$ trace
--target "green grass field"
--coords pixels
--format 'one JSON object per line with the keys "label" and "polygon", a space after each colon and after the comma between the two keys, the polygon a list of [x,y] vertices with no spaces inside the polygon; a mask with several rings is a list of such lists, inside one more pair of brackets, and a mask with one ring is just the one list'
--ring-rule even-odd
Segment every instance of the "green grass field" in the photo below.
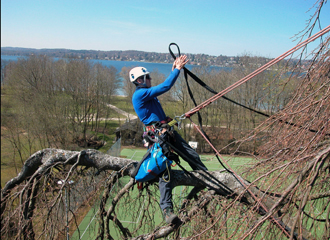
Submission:
{"label": "green grass field", "polygon": [[[74,233],[69,239],[79,239],[83,240],[94,239],[97,235],[97,230],[98,222],[97,224],[99,201],[92,207],[83,220],[79,225],[79,234],[77,229]],[[141,160],[147,149],[130,148],[132,149],[123,149],[121,152],[121,156],[130,159],[138,161]],[[203,162],[211,171],[216,170],[222,169],[222,167],[214,155],[200,155]],[[123,223],[124,227],[130,227],[130,225],[134,225],[139,221],[139,217],[135,219],[131,219],[125,208],[123,211],[117,212],[118,219]],[[236,169],[240,166],[248,164],[251,158],[243,157],[237,157],[231,158],[224,156],[225,160],[228,161],[230,166],[234,169]],[[173,200],[175,205],[181,205],[181,202],[184,197],[182,193],[187,187],[180,186],[173,189]],[[163,221],[162,213],[159,207],[159,209],[157,210],[153,220],[155,225],[160,225]],[[113,225],[111,229],[110,227],[111,234],[114,239],[120,239],[120,237],[116,231]],[[134,191],[130,193],[131,198],[138,196],[138,192],[137,188],[134,188]],[[191,170],[190,166],[184,161],[181,161],[182,166],[184,166],[187,170]],[[130,177],[125,177],[124,181],[128,181]],[[180,169],[177,165],[172,169]],[[114,187],[113,191],[117,191],[119,189]],[[142,207],[140,210],[136,208],[136,211],[142,211]],[[140,216],[140,212],[136,215]],[[141,229],[141,234],[143,233]]]}
{"label": "green grass field", "polygon": [[[235,169],[240,166],[249,164],[252,160],[252,159],[248,157],[237,156],[231,157],[233,156],[221,156],[225,159],[224,160],[228,162],[229,166]],[[220,164],[215,156],[216,155],[200,155],[200,157],[203,163],[207,166],[210,171],[213,171],[223,169],[223,168]],[[134,148],[132,149],[123,149],[121,152],[121,156],[130,159],[138,161],[140,161],[145,153],[146,153],[146,149],[140,149]],[[192,170],[186,161],[181,161],[181,165],[187,169],[188,170]]]}

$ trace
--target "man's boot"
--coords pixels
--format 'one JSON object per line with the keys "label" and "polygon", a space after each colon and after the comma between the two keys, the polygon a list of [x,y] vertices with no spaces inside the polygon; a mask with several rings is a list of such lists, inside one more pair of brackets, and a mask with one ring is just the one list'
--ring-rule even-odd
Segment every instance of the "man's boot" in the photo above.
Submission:
{"label": "man's boot", "polygon": [[166,223],[170,224],[174,224],[177,220],[179,220],[178,216],[174,214],[173,209],[170,207],[168,207],[164,209],[163,212]]}

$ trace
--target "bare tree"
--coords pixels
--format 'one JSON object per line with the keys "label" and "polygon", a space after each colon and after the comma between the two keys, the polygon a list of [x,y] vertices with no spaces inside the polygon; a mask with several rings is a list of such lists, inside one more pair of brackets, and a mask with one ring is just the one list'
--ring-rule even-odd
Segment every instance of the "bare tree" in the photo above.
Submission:
{"label": "bare tree", "polygon": [[[110,226],[111,222],[124,239],[156,239],[168,236],[172,238],[225,239],[252,239],[256,238],[277,239],[328,239],[330,235],[330,194],[329,190],[330,174],[330,108],[330,53],[329,48],[330,38],[326,37],[309,60],[306,73],[301,72],[303,60],[298,64],[292,64],[300,82],[291,98],[286,100],[286,105],[259,125],[243,138],[235,142],[237,147],[235,153],[241,153],[242,145],[262,138],[262,144],[255,155],[251,154],[254,160],[239,170],[195,171],[172,170],[171,179],[173,186],[191,186],[182,204],[175,207],[179,214],[180,221],[174,225],[155,224],[153,218],[157,211],[157,183],[149,182],[137,196],[133,194],[135,182],[131,175],[137,162],[128,159],[110,156],[94,150],[75,151],[47,148],[32,154],[26,161],[20,173],[6,184],[1,191],[1,236],[10,239],[33,239],[46,237],[50,239],[63,238],[66,225],[63,221],[63,190],[68,189],[79,192],[76,202],[85,202],[96,197],[94,192],[100,189],[104,190],[99,205],[99,216],[98,239],[113,239],[114,233]],[[142,217],[133,227],[126,227],[118,217],[119,212],[123,210],[132,217],[138,216],[136,209],[142,209]],[[78,215],[71,211],[71,224],[78,226]],[[35,88],[44,88],[32,79],[30,85]],[[317,14],[325,1],[318,1]],[[75,186],[69,187],[70,180],[80,183]],[[63,179],[61,187],[55,186],[59,179]],[[129,180],[119,185],[125,175]],[[296,77],[290,77],[285,85],[292,80],[297,81]],[[118,191],[112,191],[117,183],[119,187]],[[101,181],[94,176],[104,176]],[[87,190],[89,186],[96,186],[91,190]]]}
{"label": "bare tree", "polygon": [[131,69],[132,68],[123,67],[120,73],[120,77],[121,76],[123,80],[124,78],[123,88],[126,93],[127,96],[129,101],[131,102],[133,94],[135,90],[135,85],[130,82],[129,76],[129,72]]}
{"label": "bare tree", "polygon": [[[263,123],[244,139],[237,141],[238,145],[261,137],[265,141],[249,167],[239,173],[224,170],[203,172],[199,171],[187,172],[173,169],[171,177],[174,186],[193,186],[192,190],[187,193],[186,199],[181,206],[176,206],[181,220],[178,225],[164,225],[156,226],[152,220],[158,208],[152,204],[157,196],[157,184],[150,182],[139,194],[147,197],[148,206],[142,206],[142,198],[129,195],[136,183],[132,178],[117,192],[112,192],[113,186],[124,176],[130,176],[137,163],[131,160],[109,156],[94,150],[87,150],[78,152],[54,149],[45,149],[35,153],[27,160],[18,176],[7,183],[2,190],[1,206],[2,236],[9,238],[35,239],[46,234],[52,239],[59,237],[64,232],[65,226],[56,215],[61,213],[60,208],[64,185],[56,191],[54,186],[58,179],[63,179],[66,184],[71,180],[85,179],[90,183],[89,169],[96,169],[98,173],[107,172],[104,182],[104,190],[99,207],[99,239],[113,239],[113,233],[109,226],[112,221],[124,238],[138,239],[161,238],[171,234],[175,237],[199,238],[204,239],[215,238],[242,239],[266,235],[268,239],[286,237],[292,239],[325,239],[329,237],[329,176],[330,166],[329,121],[330,117],[329,64],[328,37],[311,63],[308,73],[301,76],[301,84],[289,103],[283,109]],[[137,211],[141,206],[144,210],[143,215],[135,227],[126,228],[116,215],[123,209],[133,217],[137,215]],[[105,204],[109,199],[111,194],[115,194],[110,205]],[[78,217],[72,213],[71,223]],[[143,227],[144,234],[136,234]],[[76,190],[86,192],[81,186]],[[295,124],[284,124],[289,121]],[[185,228],[188,224],[192,228]],[[237,152],[241,151],[239,146]],[[110,175],[109,170],[113,171]]]}

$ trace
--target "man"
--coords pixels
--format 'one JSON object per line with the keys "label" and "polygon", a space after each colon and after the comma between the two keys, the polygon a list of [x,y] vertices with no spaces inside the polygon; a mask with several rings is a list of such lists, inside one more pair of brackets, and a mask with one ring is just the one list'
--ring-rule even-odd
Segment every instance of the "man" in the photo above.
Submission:
{"label": "man", "polygon": [[[137,86],[132,98],[132,102],[136,113],[147,129],[152,128],[158,122],[166,121],[167,117],[157,97],[158,96],[170,90],[176,81],[180,73],[180,71],[188,61],[186,55],[182,55],[175,60],[172,67],[172,71],[167,79],[162,83],[153,87],[151,85],[151,79],[149,73],[145,67],[137,67],[132,69],[129,74],[131,82]],[[167,223],[173,223],[179,218],[173,213],[172,194],[172,188],[169,176],[170,172],[166,171],[159,178],[160,200],[160,206],[164,214],[165,219]],[[201,161],[199,156],[176,131],[173,131],[173,136],[169,139],[172,145],[181,153],[185,161],[187,161],[193,170],[208,170]],[[166,137],[166,131],[162,136]],[[162,145],[163,150],[167,146]]]}

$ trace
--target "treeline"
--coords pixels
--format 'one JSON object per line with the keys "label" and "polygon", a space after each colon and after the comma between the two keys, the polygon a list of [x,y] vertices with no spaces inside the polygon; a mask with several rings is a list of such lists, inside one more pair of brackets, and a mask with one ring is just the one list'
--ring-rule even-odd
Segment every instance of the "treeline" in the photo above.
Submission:
{"label": "treeline", "polygon": [[[33,55],[46,55],[50,57],[65,58],[92,59],[106,60],[125,61],[141,61],[161,63],[170,63],[173,61],[172,56],[168,53],[147,52],[134,50],[120,51],[79,50],[63,49],[41,49],[23,48],[5,47],[1,47],[1,55],[28,56]],[[239,62],[239,56],[227,56],[221,55],[217,56],[213,56],[205,54],[194,54],[186,53],[186,54],[190,60],[190,64],[195,65],[199,65],[208,66],[212,65],[221,66],[236,66]],[[269,59],[265,58],[263,59],[269,62]]]}

